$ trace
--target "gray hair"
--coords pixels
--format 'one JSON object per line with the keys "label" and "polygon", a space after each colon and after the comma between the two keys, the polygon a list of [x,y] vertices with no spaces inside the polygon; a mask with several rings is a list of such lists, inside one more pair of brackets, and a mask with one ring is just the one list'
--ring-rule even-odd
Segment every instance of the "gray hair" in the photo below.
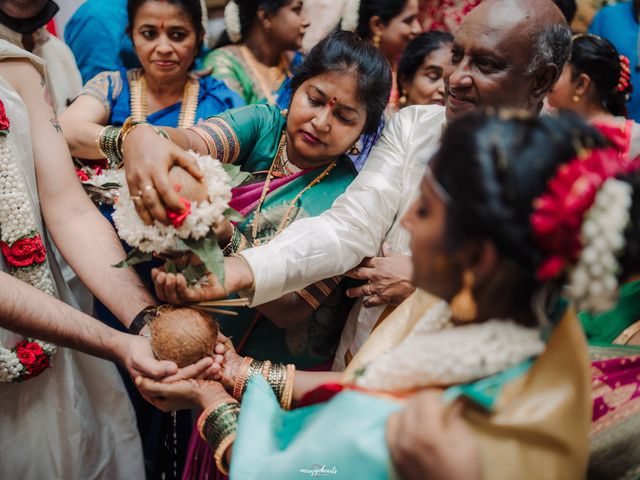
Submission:
{"label": "gray hair", "polygon": [[566,23],[555,23],[546,26],[539,32],[537,38],[534,40],[531,53],[531,60],[526,72],[526,76],[533,76],[548,64],[553,64],[557,66],[560,73],[564,66],[569,60],[571,53],[571,31],[569,27]]}

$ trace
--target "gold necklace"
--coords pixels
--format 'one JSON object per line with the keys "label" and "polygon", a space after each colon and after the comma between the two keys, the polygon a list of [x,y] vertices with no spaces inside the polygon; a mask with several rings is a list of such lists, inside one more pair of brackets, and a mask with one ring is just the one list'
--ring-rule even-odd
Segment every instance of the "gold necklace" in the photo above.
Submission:
{"label": "gold necklace", "polygon": [[[276,155],[269,170],[253,220],[252,230],[253,244],[255,246],[262,245],[263,241],[257,238],[260,216],[263,204],[269,191],[269,187],[272,179],[274,177],[273,173],[276,166],[281,160],[283,153],[286,155],[286,134],[283,132]],[[337,160],[335,160],[330,164],[316,177],[296,195],[289,205],[273,237],[278,236],[290,222],[291,213],[297,202],[306,192],[325,178],[337,164]]]}
{"label": "gold necklace", "polygon": [[[178,128],[186,128],[194,125],[198,103],[200,85],[198,80],[193,78],[189,77],[184,87],[182,100],[178,123]],[[147,118],[147,97],[146,93],[147,87],[144,74],[139,71],[130,79],[130,106],[132,117],[134,122],[145,122]]]}
{"label": "gold necklace", "polygon": [[[257,82],[262,93],[269,103],[273,105],[277,104],[276,100],[272,92],[275,88],[274,87],[282,81],[288,74],[289,63],[285,54],[281,54],[281,59],[278,65],[274,67],[267,67],[267,75],[275,78],[269,78],[272,88],[265,82],[265,76],[259,72],[259,62],[251,50],[245,45],[240,45],[240,52]],[[277,75],[270,75],[270,73],[275,70]]]}

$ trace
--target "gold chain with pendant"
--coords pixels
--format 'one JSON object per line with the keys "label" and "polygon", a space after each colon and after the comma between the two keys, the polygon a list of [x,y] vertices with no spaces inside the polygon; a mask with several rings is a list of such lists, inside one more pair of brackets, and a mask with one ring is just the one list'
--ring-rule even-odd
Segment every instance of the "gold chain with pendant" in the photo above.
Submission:
{"label": "gold chain with pendant", "polygon": [[[282,165],[282,154],[286,155],[286,134],[283,132],[276,155],[270,167],[252,223],[252,242],[254,246],[262,245],[263,241],[257,238],[262,207],[268,193],[271,181],[274,176],[274,170],[280,165]],[[296,204],[303,195],[310,189],[322,181],[336,166],[338,160],[334,160],[316,177],[296,195],[289,205],[274,235],[274,237],[280,234],[291,221],[290,216]]]}

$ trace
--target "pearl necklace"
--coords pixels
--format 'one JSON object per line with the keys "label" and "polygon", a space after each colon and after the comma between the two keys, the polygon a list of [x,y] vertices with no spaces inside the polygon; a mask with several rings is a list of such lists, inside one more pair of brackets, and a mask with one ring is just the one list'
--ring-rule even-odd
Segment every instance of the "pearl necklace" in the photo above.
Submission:
{"label": "pearl necklace", "polygon": [[[194,125],[198,103],[200,85],[198,80],[190,77],[186,81],[184,88],[178,124],[178,128],[187,128]],[[134,122],[145,122],[147,118],[147,98],[146,94],[147,86],[144,74],[139,70],[130,81],[130,106],[132,117]]]}
{"label": "pearl necklace", "polygon": [[[283,157],[288,165],[288,160],[286,152],[286,133],[283,132],[276,155],[272,163],[267,176],[257,208],[252,221],[252,245],[257,246],[262,245],[265,241],[257,238],[262,207],[268,193],[271,181],[275,177],[274,172],[278,165],[282,165],[286,172],[286,168],[283,164]],[[322,181],[336,166],[338,160],[335,160],[330,164],[316,177],[305,187],[298,193],[290,203],[273,237],[278,236],[291,221],[290,217],[294,207],[301,197],[310,189]]]}

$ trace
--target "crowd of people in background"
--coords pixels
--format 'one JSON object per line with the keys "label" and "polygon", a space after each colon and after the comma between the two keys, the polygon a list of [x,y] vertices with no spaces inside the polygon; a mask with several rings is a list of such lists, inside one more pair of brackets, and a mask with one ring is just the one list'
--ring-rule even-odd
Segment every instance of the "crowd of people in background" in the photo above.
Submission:
{"label": "crowd of people in background", "polygon": [[[637,478],[640,462],[635,430],[640,424],[640,46],[640,0],[199,0],[0,0],[0,431],[0,477],[32,479],[284,479],[304,477],[442,479]],[[180,189],[206,182],[199,156],[235,166],[245,180],[231,189],[229,207],[240,215],[212,226],[221,271],[211,272],[189,255],[180,260],[201,273],[198,282],[189,281],[161,251],[141,264],[113,268],[136,250],[117,224],[118,200],[112,183],[121,178],[143,227],[174,225],[192,212]],[[216,319],[221,330],[211,355],[185,367],[153,356],[148,323],[167,305],[190,305],[230,298],[241,300]],[[61,6],[69,15],[59,24]]]}

